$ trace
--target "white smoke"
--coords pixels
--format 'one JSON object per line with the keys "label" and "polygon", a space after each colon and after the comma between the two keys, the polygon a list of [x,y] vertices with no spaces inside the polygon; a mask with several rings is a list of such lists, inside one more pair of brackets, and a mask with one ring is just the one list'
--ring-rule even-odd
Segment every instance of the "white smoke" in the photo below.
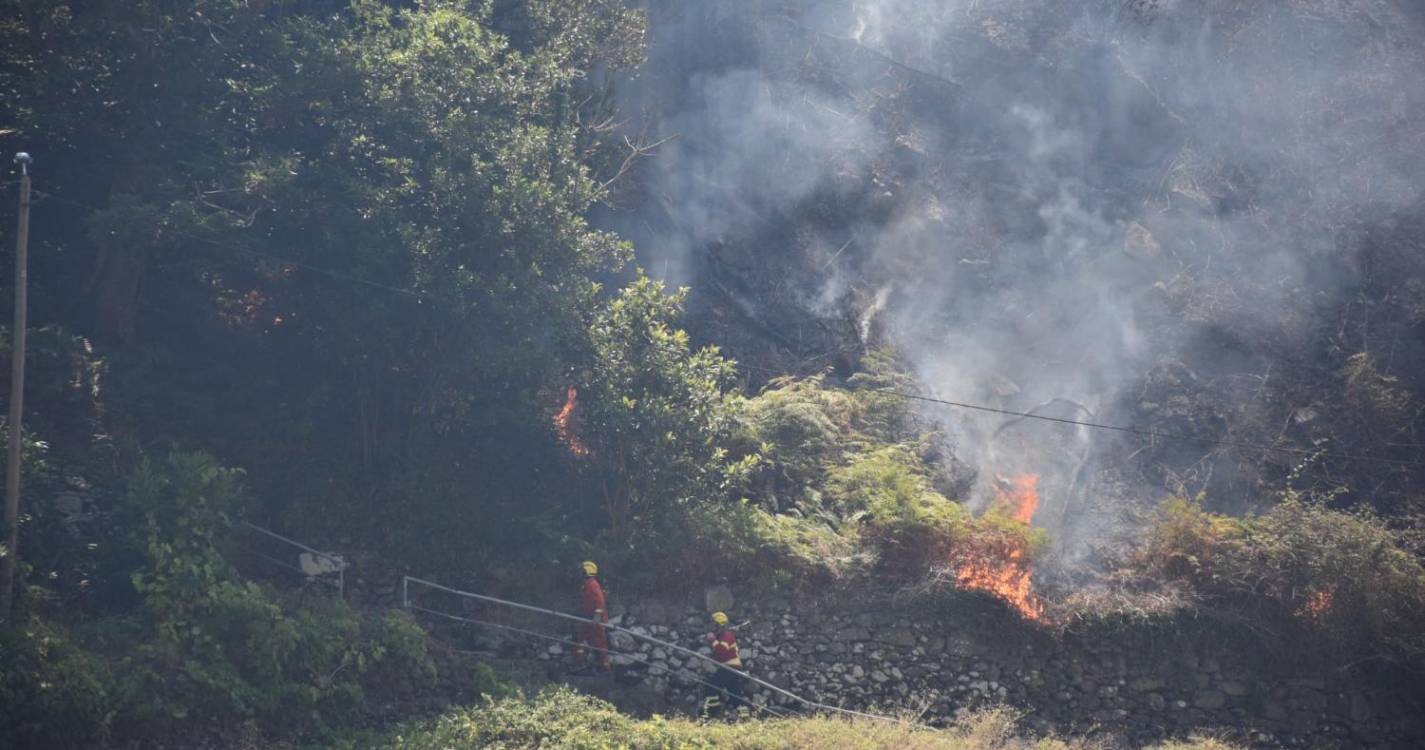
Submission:
{"label": "white smoke", "polygon": [[[1425,181],[1425,60],[1420,12],[1407,2],[1241,2],[958,0],[875,0],[769,3],[727,0],[688,2],[652,2],[651,61],[629,88],[631,106],[656,115],[661,130],[679,137],[644,173],[663,218],[632,234],[644,252],[670,258],[697,287],[700,258],[725,246],[750,245],[796,273],[779,281],[814,319],[851,305],[852,335],[881,335],[907,358],[928,392],[955,400],[1079,419],[1133,420],[1154,367],[1201,377],[1258,372],[1270,362],[1266,352],[1315,335],[1314,307],[1349,281],[1349,227],[1420,209]],[[1150,503],[1163,488],[1145,476],[1104,478],[1086,451],[1102,435],[939,409],[957,454],[989,475],[1039,471],[1047,516],[1065,538],[1101,534],[1119,521],[1120,506],[1101,499],[1110,484]],[[1251,404],[1224,404],[1224,411],[1241,416]],[[1135,448],[1113,445],[1119,460]]]}

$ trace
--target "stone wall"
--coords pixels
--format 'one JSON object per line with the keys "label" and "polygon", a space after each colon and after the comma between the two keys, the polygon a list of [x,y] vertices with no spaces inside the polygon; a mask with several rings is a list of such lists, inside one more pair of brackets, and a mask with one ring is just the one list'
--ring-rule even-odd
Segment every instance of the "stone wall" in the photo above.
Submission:
{"label": "stone wall", "polygon": [[[1311,670],[1298,659],[1271,656],[1241,637],[1225,643],[1221,627],[1128,628],[1090,633],[1056,634],[1024,623],[998,606],[969,597],[931,609],[852,601],[733,601],[729,591],[712,592],[735,623],[747,621],[738,631],[749,672],[810,699],[853,708],[887,711],[914,708],[930,723],[950,722],[959,711],[999,702],[1026,710],[1030,730],[1104,734],[1131,745],[1208,730],[1224,730],[1236,739],[1265,747],[1425,747],[1419,699],[1403,687],[1355,682],[1337,672]],[[658,696],[661,710],[692,709],[701,686],[695,681],[708,664],[620,633],[613,640],[614,649],[639,651],[648,666],[620,656],[623,672],[642,675],[641,689]],[[642,601],[613,609],[616,624],[688,647],[698,647],[709,627],[705,606]],[[759,687],[751,695],[758,704],[781,706],[792,701]],[[540,648],[539,658],[556,662],[563,649]]]}

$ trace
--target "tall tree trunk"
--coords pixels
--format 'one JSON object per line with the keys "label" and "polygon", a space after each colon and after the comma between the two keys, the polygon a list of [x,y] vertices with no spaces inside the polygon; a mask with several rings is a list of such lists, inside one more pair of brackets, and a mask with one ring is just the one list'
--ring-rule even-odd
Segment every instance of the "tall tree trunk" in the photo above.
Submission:
{"label": "tall tree trunk", "polygon": [[150,252],[149,248],[138,244],[120,248],[104,248],[96,257],[95,277],[97,281],[95,287],[96,311],[95,330],[101,336],[129,344],[134,341],[136,330],[136,314],[140,293],[147,268]]}

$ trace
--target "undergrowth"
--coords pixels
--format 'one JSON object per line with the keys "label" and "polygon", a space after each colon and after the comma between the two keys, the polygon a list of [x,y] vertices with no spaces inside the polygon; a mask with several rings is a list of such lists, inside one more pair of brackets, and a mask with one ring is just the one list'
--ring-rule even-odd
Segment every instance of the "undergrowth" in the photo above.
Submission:
{"label": "undergrowth", "polygon": [[1138,545],[1116,562],[1100,584],[1077,589],[1053,603],[1054,619],[1064,627],[1160,622],[1169,623],[1180,617],[1205,617],[1253,634],[1266,646],[1292,654],[1294,662],[1334,668],[1368,665],[1403,667],[1416,673],[1425,668],[1425,567],[1420,560],[1418,531],[1396,527],[1369,509],[1338,510],[1329,506],[1329,498],[1288,491],[1264,514],[1233,517],[1205,510],[1202,498],[1177,497],[1164,503]]}
{"label": "undergrowth", "polygon": [[[455,710],[437,718],[416,723],[380,735],[349,738],[333,750],[472,750],[479,748],[514,750],[699,750],[706,748],[734,748],[741,750],[1001,750],[1032,748],[1039,750],[1078,750],[1095,746],[1086,740],[1026,737],[1017,731],[1017,714],[1005,709],[990,709],[966,717],[953,727],[939,730],[874,720],[813,717],[741,721],[737,723],[707,723],[657,716],[644,720],[627,717],[605,702],[560,688],[547,690],[532,698],[518,697],[492,701],[483,706]],[[1155,746],[1167,750],[1230,750],[1234,746],[1212,739],[1192,739]]]}
{"label": "undergrowth", "polygon": [[879,389],[908,387],[907,376],[895,370],[890,352],[879,352],[867,358],[866,371],[853,375],[843,386],[830,384],[825,376],[777,379],[755,397],[735,399],[732,405],[738,427],[732,448],[735,454],[757,457],[737,500],[679,505],[650,520],[642,551],[668,584],[694,577],[762,580],[767,570],[783,571],[790,578],[846,583],[869,576],[906,584],[953,565],[957,558],[991,547],[1012,546],[1031,555],[1044,547],[1043,534],[999,511],[974,516],[954,496],[965,483],[945,472],[937,438],[901,397]]}
{"label": "undergrowth", "polygon": [[96,743],[184,737],[196,729],[221,732],[223,727],[252,720],[274,736],[319,737],[360,719],[368,701],[412,691],[436,677],[424,630],[404,612],[364,613],[328,596],[285,596],[240,578],[222,551],[229,518],[240,498],[239,473],[222,467],[207,455],[174,451],[165,461],[145,462],[130,480],[125,506],[142,519],[132,541],[144,561],[132,578],[140,603],[132,611],[73,622],[42,610],[43,599],[30,597],[31,610],[16,627],[0,629],[0,734],[23,747],[93,747]]}

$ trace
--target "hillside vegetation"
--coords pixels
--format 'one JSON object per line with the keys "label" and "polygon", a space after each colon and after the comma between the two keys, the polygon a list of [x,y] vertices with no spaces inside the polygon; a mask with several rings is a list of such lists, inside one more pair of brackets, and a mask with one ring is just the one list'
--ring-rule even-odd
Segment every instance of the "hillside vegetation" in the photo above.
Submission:
{"label": "hillside vegetation", "polygon": [[[697,722],[656,716],[648,720],[632,720],[617,713],[607,704],[566,691],[550,691],[531,698],[511,698],[452,713],[378,737],[363,738],[348,746],[381,750],[473,750],[480,747],[513,750],[693,750],[704,748],[736,748],[740,750],[819,750],[833,747],[854,750],[1069,750],[1093,747],[1087,743],[1051,738],[1027,738],[1017,735],[1015,716],[1009,711],[991,711],[968,716],[953,729],[935,730],[915,727],[910,718],[899,724],[864,719],[800,718],[751,720],[734,724]],[[1230,750],[1235,746],[1210,738],[1154,744],[1153,750]]]}
{"label": "hillside vegetation", "polygon": [[[1305,177],[1363,164],[1365,145],[1343,141],[1324,166],[1182,145],[1133,160],[1106,142],[1099,155],[1158,191],[1152,228],[1126,220],[1134,200],[1094,183],[1112,231],[1059,257],[1030,239],[1067,215],[1034,204],[1057,179],[1016,192],[1001,151],[1024,151],[1077,186],[1098,172],[988,126],[942,158],[918,138],[928,117],[949,133],[979,108],[1004,109],[992,90],[945,98],[947,81],[832,36],[762,60],[777,80],[815,83],[801,103],[850,120],[826,131],[834,149],[801,151],[778,105],[719,108],[785,139],[743,138],[714,159],[816,167],[787,201],[730,200],[739,231],[691,232],[705,265],[689,290],[653,277],[636,263],[678,255],[610,231],[619,210],[664,194],[657,159],[685,157],[673,171],[702,186],[704,155],[654,133],[669,122],[623,98],[722,67],[739,47],[687,50],[687,66],[650,67],[650,18],[712,13],[720,34],[780,43],[801,21],[746,12],[757,3],[573,0],[0,0],[0,147],[35,154],[24,431],[21,511],[16,605],[0,629],[0,745],[11,747],[275,746],[585,748],[1081,748],[1076,739],[1019,739],[1012,712],[985,713],[945,732],[810,717],[723,726],[627,715],[564,691],[520,698],[395,606],[402,573],[492,592],[571,590],[576,561],[596,558],[619,596],[690,591],[729,581],[747,595],[834,594],[885,607],[973,588],[1050,632],[1219,620],[1256,645],[1413,691],[1425,669],[1425,605],[1418,425],[1425,397],[1419,205],[1407,182],[1350,170],[1353,195],[1383,184],[1391,202],[1318,211]],[[924,310],[910,330],[1011,331],[999,315],[1068,322],[1080,299],[1135,299],[1133,341],[1196,341],[1191,365],[1155,348],[1097,418],[1153,426],[1155,439],[1119,432],[1081,453],[1054,532],[1035,514],[1035,466],[1000,476],[978,461],[995,435],[914,398],[938,392],[937,373],[1014,364],[1026,384],[1060,367],[951,336],[945,346],[879,334],[890,295],[869,288],[911,268],[918,300],[943,286],[961,309]],[[1069,74],[1120,64],[1053,11],[1031,24],[1029,3],[1005,2],[977,17],[975,49],[1006,69]],[[1221,1],[1204,6],[1221,26],[1159,11],[1159,3],[1102,3],[1135,40],[1203,38],[1259,61],[1246,42],[1279,21],[1315,25],[1308,1],[1275,10]],[[250,523],[347,557],[342,592],[263,552]],[[1320,120],[1391,129],[1388,144],[1413,144],[1414,89],[1361,116],[1333,107]],[[1289,291],[1242,270],[1298,239],[1314,253]],[[1410,25],[1375,21],[1379,0],[1353,14],[1331,2],[1319,29],[1379,28],[1388,52]],[[1141,77],[1131,98],[1160,127],[1219,146],[1207,125],[1188,128]],[[909,253],[857,258],[868,237],[832,256],[806,237],[853,226]],[[981,182],[1016,198],[963,202],[985,215],[944,222],[952,197]],[[1246,454],[1158,438],[1169,432],[1286,449]],[[12,252],[16,186],[0,190],[0,248]],[[1076,302],[1025,300],[1031,276],[1071,288]],[[1033,407],[1015,383],[998,383],[984,398],[1014,411]],[[1104,509],[1128,506],[1131,534],[1097,536]],[[1089,287],[1127,255],[1157,263],[1122,273],[1119,287]],[[1052,336],[1055,357],[1098,351],[1078,336]],[[962,233],[974,246],[949,261],[928,254]],[[1270,290],[1284,304],[1260,320],[1245,303]],[[0,262],[0,309],[11,309],[12,263]],[[0,371],[11,371],[13,332],[0,326]],[[724,95],[774,90],[733,80],[713,86]],[[817,268],[815,285],[775,286]],[[963,270],[950,286],[926,268]],[[1208,739],[1164,748],[1221,748]],[[1371,76],[1362,97],[1390,88]]]}

